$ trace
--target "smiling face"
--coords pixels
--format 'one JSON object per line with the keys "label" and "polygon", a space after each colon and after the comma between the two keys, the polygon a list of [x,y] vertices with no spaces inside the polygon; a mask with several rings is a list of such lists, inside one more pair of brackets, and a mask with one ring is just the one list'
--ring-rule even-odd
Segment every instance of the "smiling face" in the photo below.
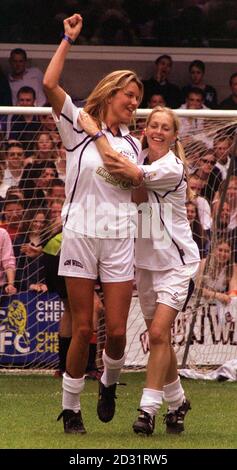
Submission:
{"label": "smiling face", "polygon": [[140,101],[141,92],[140,91],[137,84],[132,80],[127,86],[120,90],[116,92],[113,96],[108,99],[108,105],[107,112],[105,120],[107,125],[111,128],[122,123],[129,124],[131,120],[133,113],[137,108]]}
{"label": "smiling face", "polygon": [[172,113],[170,113],[161,109],[153,112],[151,114],[146,126],[145,134],[147,142],[149,149],[149,158],[153,161],[165,155],[169,151],[171,144],[173,144],[177,136],[177,131],[174,119]]}
{"label": "smiling face", "polygon": [[195,92],[189,92],[189,93],[186,99],[186,103],[187,109],[201,109],[203,105],[203,97],[201,93],[200,94]]}
{"label": "smiling face", "polygon": [[193,222],[197,217],[197,207],[192,203],[188,203],[186,204],[187,216],[189,223]]}
{"label": "smiling face", "polygon": [[228,243],[227,243],[223,241],[217,245],[215,251],[216,259],[217,259],[219,264],[224,265],[230,260],[231,254],[231,249]]}
{"label": "smiling face", "polygon": [[17,145],[15,146],[13,145],[9,147],[7,151],[7,158],[8,168],[10,168],[12,170],[22,169],[23,166],[24,152],[23,148],[22,148]]}
{"label": "smiling face", "polygon": [[31,231],[36,234],[41,233],[45,225],[45,217],[44,213],[42,213],[38,212],[35,216],[32,222],[31,227]]}

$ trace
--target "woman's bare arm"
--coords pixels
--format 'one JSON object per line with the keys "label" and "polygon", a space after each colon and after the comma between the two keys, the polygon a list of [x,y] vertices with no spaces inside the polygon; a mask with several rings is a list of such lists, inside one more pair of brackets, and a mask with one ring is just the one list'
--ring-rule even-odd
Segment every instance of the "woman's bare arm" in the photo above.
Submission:
{"label": "woman's bare arm", "polygon": [[[53,108],[55,113],[59,117],[64,103],[66,94],[64,90],[59,86],[59,80],[61,76],[63,69],[66,57],[71,45],[67,40],[63,39],[58,47],[49,64],[45,73],[43,81],[44,90],[49,101]],[[78,14],[74,14],[74,15],[64,20],[64,31],[66,36],[74,42],[79,35],[82,28],[82,17]]]}

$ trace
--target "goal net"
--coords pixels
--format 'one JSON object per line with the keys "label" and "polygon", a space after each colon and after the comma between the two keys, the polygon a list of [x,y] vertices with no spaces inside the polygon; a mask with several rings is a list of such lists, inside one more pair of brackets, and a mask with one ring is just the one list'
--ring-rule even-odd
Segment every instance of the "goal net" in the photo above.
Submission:
{"label": "goal net", "polygon": [[[41,247],[42,239],[45,243],[58,228],[59,216],[62,205],[66,166],[65,152],[53,121],[50,108],[2,108],[0,110],[0,175],[1,227],[8,231],[12,240],[16,262],[16,293],[8,295],[1,287],[0,324],[0,368],[19,368],[50,369],[58,367],[58,337],[59,321],[65,308],[57,292],[42,292],[45,282],[44,262]],[[173,326],[172,339],[179,365],[185,367],[215,367],[237,357],[236,349],[237,339],[236,235],[237,231],[237,173],[235,161],[235,133],[237,121],[237,112],[176,110],[181,122],[180,137],[185,149],[190,175],[190,183],[194,196],[191,201],[187,201],[187,212],[193,236],[199,247],[202,265],[195,292],[185,312],[180,312]],[[149,340],[135,288],[129,315],[127,331],[126,368],[141,368],[146,366],[149,353]],[[100,318],[97,334],[97,363],[101,366],[101,354],[105,337],[104,321]],[[140,138],[148,110],[139,110],[131,132]]]}

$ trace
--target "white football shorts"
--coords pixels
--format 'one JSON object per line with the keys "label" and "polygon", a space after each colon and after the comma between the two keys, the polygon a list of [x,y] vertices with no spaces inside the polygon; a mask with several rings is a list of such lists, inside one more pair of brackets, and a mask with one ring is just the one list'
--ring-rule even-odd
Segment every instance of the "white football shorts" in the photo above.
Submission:
{"label": "white football shorts", "polygon": [[134,239],[106,239],[92,238],[84,236],[80,238],[76,233],[64,228],[60,257],[59,268],[58,274],[62,276],[75,277],[91,279],[96,279],[99,275],[101,282],[121,282],[134,279]]}
{"label": "white football shorts", "polygon": [[164,271],[152,271],[140,268],[136,268],[136,282],[141,308],[145,319],[152,319],[154,315],[158,302],[169,306],[179,311],[182,311],[186,305],[193,291],[195,278],[199,267],[199,262],[195,262],[177,268]]}

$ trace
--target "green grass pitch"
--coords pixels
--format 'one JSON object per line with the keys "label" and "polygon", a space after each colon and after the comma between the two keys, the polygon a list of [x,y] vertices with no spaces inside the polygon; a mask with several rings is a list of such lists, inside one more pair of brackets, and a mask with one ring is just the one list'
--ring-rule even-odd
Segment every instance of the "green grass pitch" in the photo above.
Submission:
{"label": "green grass pitch", "polygon": [[162,407],[156,421],[155,433],[150,437],[135,435],[132,430],[132,424],[136,417],[145,376],[143,372],[136,373],[125,373],[121,375],[121,382],[127,385],[118,385],[117,390],[116,415],[110,423],[103,424],[98,419],[96,413],[98,382],[86,381],[86,385],[81,398],[84,423],[88,433],[84,435],[64,435],[62,421],[57,423],[56,419],[61,410],[61,380],[47,375],[10,375],[0,374],[0,407],[1,411],[0,444],[0,449],[172,449],[237,449],[237,430],[236,426],[237,406],[237,383],[186,380],[182,381],[187,396],[191,401],[192,409],[188,414],[185,420],[185,432],[177,436],[166,434],[163,422],[163,414],[167,409]]}

